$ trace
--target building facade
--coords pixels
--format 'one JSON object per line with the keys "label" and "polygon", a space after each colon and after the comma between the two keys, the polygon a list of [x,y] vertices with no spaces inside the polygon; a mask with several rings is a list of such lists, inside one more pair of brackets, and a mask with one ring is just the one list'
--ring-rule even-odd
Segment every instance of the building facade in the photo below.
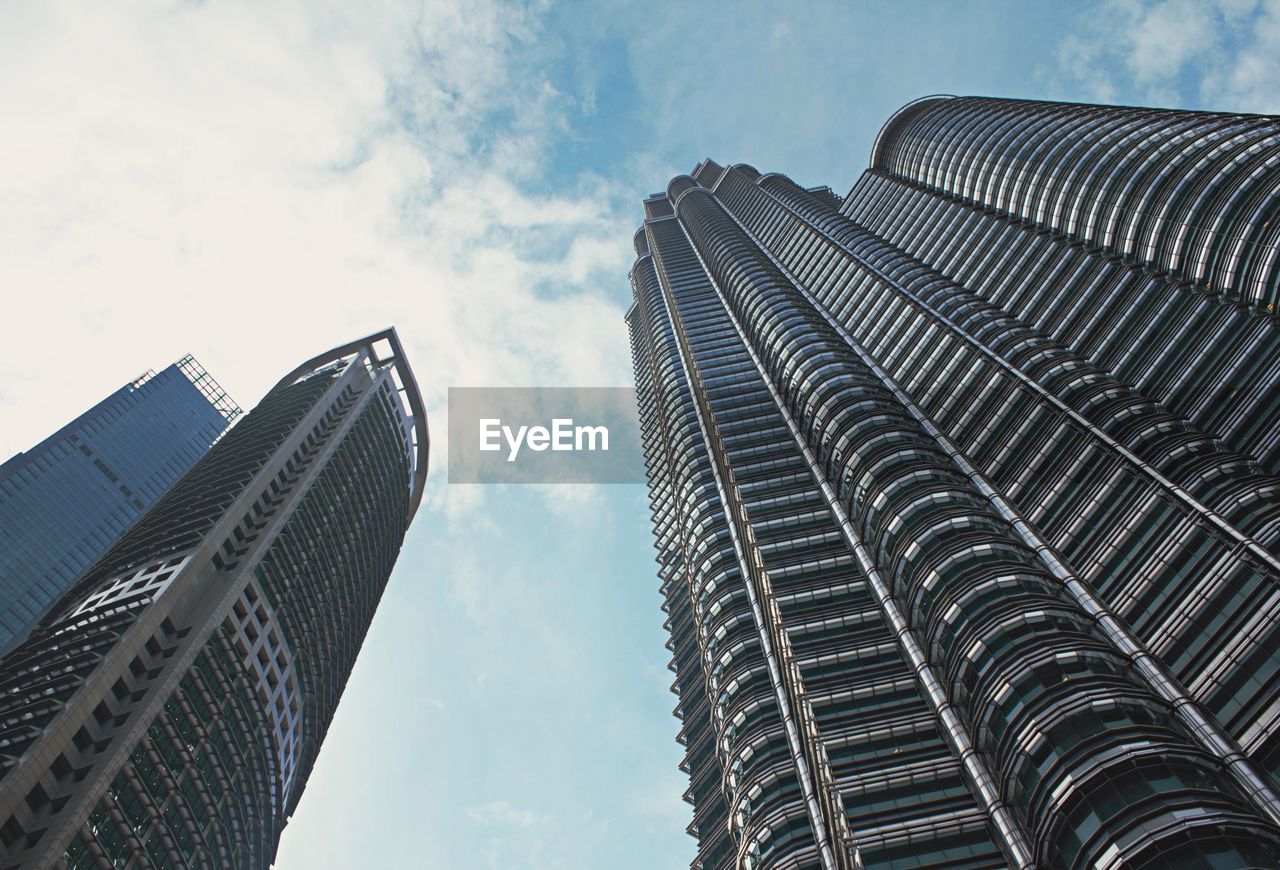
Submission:
{"label": "building facade", "polygon": [[628,312],[664,600],[699,867],[1280,867],[1280,358],[1280,118],[935,96],[903,107],[880,131],[869,167],[845,198],[743,165],[724,168],[708,160],[645,202]]}
{"label": "building facade", "polygon": [[122,868],[127,867],[268,867],[283,827],[298,801],[424,489],[428,443],[422,400],[393,329],[323,353],[290,372],[62,597],[27,640],[0,661],[0,867]]}
{"label": "building facade", "polygon": [[241,412],[193,357],[187,356],[158,373],[149,372],[127,384],[33,448],[0,465],[0,654],[19,642],[84,569],[91,564],[186,471],[201,458]]}

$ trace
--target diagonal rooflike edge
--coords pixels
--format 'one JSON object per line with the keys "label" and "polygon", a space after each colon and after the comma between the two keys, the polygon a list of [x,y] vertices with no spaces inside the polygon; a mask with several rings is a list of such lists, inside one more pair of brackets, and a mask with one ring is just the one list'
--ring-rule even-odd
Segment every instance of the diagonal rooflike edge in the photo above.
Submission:
{"label": "diagonal rooflike edge", "polygon": [[[291,384],[321,367],[367,349],[374,362],[379,365],[392,363],[398,375],[413,418],[416,447],[409,519],[411,523],[423,496],[428,467],[429,437],[426,412],[421,394],[394,326],[388,328],[324,352],[302,363],[279,380],[267,395]],[[381,357],[374,346],[385,339],[392,350],[390,357]]]}

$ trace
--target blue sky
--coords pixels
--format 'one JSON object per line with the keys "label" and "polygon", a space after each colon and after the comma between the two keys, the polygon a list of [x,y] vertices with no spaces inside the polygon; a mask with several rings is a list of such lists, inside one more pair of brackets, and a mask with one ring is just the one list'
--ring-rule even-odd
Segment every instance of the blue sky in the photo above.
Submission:
{"label": "blue sky", "polygon": [[137,373],[192,352],[247,407],[299,359],[392,322],[399,328],[429,404],[435,438],[430,487],[301,803],[283,838],[277,867],[642,868],[686,866],[692,853],[684,786],[642,487],[446,487],[444,401],[448,386],[626,386],[631,364],[622,320],[640,200],[707,155],[847,191],[864,166],[877,129],[900,104],[935,91],[1280,113],[1280,3],[1253,0],[1048,3],[512,3],[485,1],[68,3],[14,1],[0,9],[0,333],[0,455],[26,448]]}

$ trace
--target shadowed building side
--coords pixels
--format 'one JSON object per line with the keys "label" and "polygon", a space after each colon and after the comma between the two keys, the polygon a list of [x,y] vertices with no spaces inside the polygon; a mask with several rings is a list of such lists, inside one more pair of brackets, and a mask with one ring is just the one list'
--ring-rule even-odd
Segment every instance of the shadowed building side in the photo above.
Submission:
{"label": "shadowed building side", "polygon": [[423,491],[429,443],[421,397],[393,329],[324,353],[285,378],[63,597],[28,640],[0,662],[0,849],[5,866],[114,867],[134,859],[146,866],[266,867],[273,859],[281,830],[298,801]]}
{"label": "shadowed building side", "polygon": [[29,450],[0,465],[0,655],[21,641],[63,592],[214,444],[241,412],[203,368],[189,355],[159,372],[150,371],[126,385]]}
{"label": "shadowed building side", "polygon": [[[694,867],[1155,867],[1178,863],[1280,867],[1280,478],[1280,344],[1264,257],[1227,270],[1221,233],[1185,232],[1215,221],[1254,244],[1276,219],[1278,119],[936,96],[907,105],[881,130],[870,167],[844,200],[776,174],[706,161],[645,202],[629,314],[660,569],[699,852]],[[1122,221],[1134,202],[1181,216],[1095,238],[1098,226]]]}

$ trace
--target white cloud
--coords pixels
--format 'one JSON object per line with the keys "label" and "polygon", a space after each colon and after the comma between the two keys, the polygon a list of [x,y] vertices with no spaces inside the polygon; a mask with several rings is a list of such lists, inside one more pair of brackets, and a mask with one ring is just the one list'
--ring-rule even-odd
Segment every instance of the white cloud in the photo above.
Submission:
{"label": "white cloud", "polygon": [[578,484],[553,486],[547,487],[544,496],[550,515],[563,524],[563,533],[568,534],[590,534],[592,530],[598,529],[605,514],[604,510],[610,495],[606,486],[595,484]]}
{"label": "white cloud", "polygon": [[477,825],[528,829],[545,821],[545,817],[530,810],[518,808],[508,801],[500,800],[469,807],[465,811],[468,818]]}
{"label": "white cloud", "polygon": [[[473,554],[460,549],[449,554],[451,569],[447,575],[436,579],[445,598],[467,622],[470,627],[492,631],[500,630],[510,611],[527,612],[541,608],[541,592],[525,571],[509,566],[495,568],[489,554]],[[468,537],[467,541],[501,539],[500,532],[488,535]],[[481,519],[487,526],[489,521]]]}
{"label": "white cloud", "polygon": [[627,803],[629,810],[639,816],[651,816],[673,826],[684,826],[690,813],[690,806],[683,798],[688,783],[677,778],[667,777],[660,780],[656,780],[632,791],[627,797]]}
{"label": "white cloud", "polygon": [[1276,87],[1280,79],[1280,0],[1264,0],[1251,16],[1239,12],[1227,18],[1229,26],[1241,36],[1239,48],[1231,53],[1229,61],[1213,72],[1206,81],[1206,90],[1225,104],[1246,111],[1280,114],[1280,88]]}
{"label": "white cloud", "polygon": [[250,407],[280,373],[326,346],[394,323],[405,340],[433,420],[433,505],[443,504],[444,389],[451,384],[520,384],[627,383],[629,366],[620,295],[634,215],[615,189],[595,178],[571,179],[552,195],[533,186],[569,106],[534,63],[542,8],[493,1],[416,4],[385,0],[372,4],[251,3],[9,4],[0,33],[0,281],[5,303],[0,335],[8,352],[0,366],[0,455],[23,449],[139,372],[193,352],[241,403]]}
{"label": "white cloud", "polygon": [[518,867],[541,868],[565,866],[563,861],[548,855],[547,843],[543,833],[550,820],[547,816],[530,810],[519,808],[504,799],[468,807],[464,811],[468,820],[488,833],[480,850],[485,867],[500,870]]}
{"label": "white cloud", "polygon": [[1058,45],[1056,66],[1048,75],[1050,87],[1082,94],[1099,102],[1114,102],[1119,94],[1138,95],[1138,101],[1153,105],[1262,113],[1280,113],[1280,92],[1274,85],[1280,78],[1280,0],[1218,0],[1208,3],[1191,0],[1105,0],[1090,4],[1080,12],[1081,29],[1063,35]]}
{"label": "white cloud", "polygon": [[1213,12],[1203,4],[1185,0],[1167,0],[1148,7],[1139,7],[1132,18],[1129,66],[1140,83],[1147,84],[1164,81],[1174,76],[1187,64],[1215,49],[1217,28]]}

